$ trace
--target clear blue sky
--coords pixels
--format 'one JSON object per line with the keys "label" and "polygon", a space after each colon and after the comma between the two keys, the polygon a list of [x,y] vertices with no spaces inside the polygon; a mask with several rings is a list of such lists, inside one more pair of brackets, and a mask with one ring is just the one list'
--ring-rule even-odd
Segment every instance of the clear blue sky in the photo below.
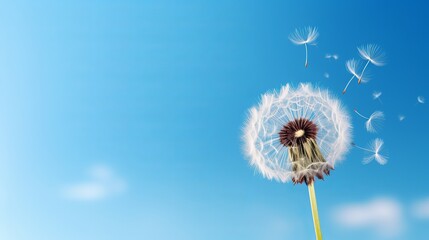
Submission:
{"label": "clear blue sky", "polygon": [[[128,1],[16,1],[0,2],[0,238],[6,240],[102,240],[125,239],[200,240],[239,239],[254,240],[283,239],[306,240],[314,237],[306,186],[278,183],[264,179],[249,166],[241,151],[241,131],[247,109],[258,102],[260,94],[288,83],[310,82],[334,92],[351,112],[355,107],[368,114],[376,110],[384,111],[386,119],[383,129],[377,134],[366,133],[363,120],[353,115],[354,141],[364,146],[377,136],[385,141],[389,164],[381,166],[374,162],[368,165],[361,164],[363,152],[354,148],[327,180],[316,184],[324,239],[378,239],[372,229],[346,229],[333,220],[332,213],[337,206],[352,203],[363,203],[380,196],[394,199],[403,205],[405,231],[395,239],[426,240],[429,221],[416,219],[408,212],[412,203],[429,196],[427,183],[429,118],[427,104],[417,104],[416,96],[429,96],[427,71],[429,50],[428,6],[424,2],[372,1]],[[61,193],[66,186],[90,178],[85,171],[98,164],[107,166],[126,183],[126,190],[92,201],[70,199]],[[353,84],[346,95],[341,96],[341,90],[349,78],[344,66],[345,59],[359,57],[355,47],[368,43],[379,44],[386,53],[388,65],[381,67],[369,66],[373,79],[364,85]],[[304,48],[291,43],[287,37],[295,27],[316,26],[320,32],[317,47],[310,47],[310,67],[304,68]],[[382,103],[372,100],[372,91],[382,91]],[[341,57],[338,61],[324,59],[325,53],[336,53]],[[407,116],[403,122],[398,121],[399,113]],[[324,78],[325,71],[331,75],[329,79]]]}

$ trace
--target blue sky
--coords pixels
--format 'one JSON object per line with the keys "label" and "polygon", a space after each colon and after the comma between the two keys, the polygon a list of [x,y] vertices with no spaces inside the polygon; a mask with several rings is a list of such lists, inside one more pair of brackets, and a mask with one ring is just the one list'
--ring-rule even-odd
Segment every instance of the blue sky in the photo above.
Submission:
{"label": "blue sky", "polygon": [[[326,181],[317,183],[316,188],[323,233],[326,239],[424,239],[429,225],[429,216],[415,216],[415,204],[429,198],[426,175],[429,165],[426,151],[429,119],[427,104],[417,104],[417,95],[429,98],[427,79],[429,29],[423,27],[428,20],[425,3],[409,1],[405,4],[393,1],[224,1],[18,1],[1,2],[0,15],[0,179],[0,238],[11,240],[176,239],[250,239],[312,239],[314,235],[306,186],[283,184],[264,179],[250,166],[242,154],[241,129],[248,109],[257,103],[261,94],[289,83],[310,82],[335,94],[349,110],[353,118],[354,142],[364,146],[375,137],[383,138],[389,161],[384,167],[374,163],[362,165],[363,152],[354,148]],[[359,57],[356,47],[368,43],[379,44],[387,54],[387,65],[382,67],[369,66],[373,80],[363,85],[352,84],[347,94],[342,97],[341,92],[349,77],[344,66],[346,59]],[[350,226],[339,223],[335,213],[349,207],[365,209],[380,201],[392,207],[402,230],[390,236],[380,236],[378,222],[386,221],[381,216]],[[317,26],[320,33],[317,47],[310,47],[310,68],[304,69],[304,48],[291,43],[287,37],[296,27]],[[366,133],[363,120],[352,114],[354,107],[367,114],[380,109],[387,117],[379,134]],[[381,103],[372,99],[373,91],[382,91]],[[337,53],[340,58],[336,61],[323,58],[328,53]],[[399,113],[407,116],[401,123],[398,119]]]}

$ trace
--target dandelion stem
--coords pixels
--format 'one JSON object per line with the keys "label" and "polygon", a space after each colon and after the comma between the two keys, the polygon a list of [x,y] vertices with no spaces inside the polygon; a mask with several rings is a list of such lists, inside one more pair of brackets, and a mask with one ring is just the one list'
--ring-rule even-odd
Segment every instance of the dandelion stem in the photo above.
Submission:
{"label": "dandelion stem", "polygon": [[305,48],[306,55],[305,62],[305,66],[307,69],[308,65],[308,49],[307,44],[304,44]]}
{"label": "dandelion stem", "polygon": [[349,80],[342,93],[345,94],[349,85],[354,78],[356,76],[353,75],[350,80]]}
{"label": "dandelion stem", "polygon": [[360,84],[364,73],[370,61],[368,60],[366,64],[363,69],[358,81],[358,84]]}
{"label": "dandelion stem", "polygon": [[308,186],[310,201],[313,219],[314,227],[316,236],[316,240],[322,240],[322,235],[319,218],[318,214],[316,196],[314,186],[314,182],[313,182],[309,184],[308,185]]}
{"label": "dandelion stem", "polygon": [[364,116],[361,114],[355,109],[354,112],[359,116],[365,119],[369,120],[369,118]]}

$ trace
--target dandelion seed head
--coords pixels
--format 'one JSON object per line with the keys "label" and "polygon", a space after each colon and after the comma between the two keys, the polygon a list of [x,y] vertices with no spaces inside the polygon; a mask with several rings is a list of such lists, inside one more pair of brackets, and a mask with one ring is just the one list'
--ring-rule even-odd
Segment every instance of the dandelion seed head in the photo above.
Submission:
{"label": "dandelion seed head", "polygon": [[307,27],[305,28],[297,29],[289,35],[289,38],[291,42],[297,45],[300,45],[314,43],[316,39],[317,39],[319,34],[316,27]]}
{"label": "dandelion seed head", "polygon": [[381,66],[385,65],[385,55],[384,53],[378,45],[372,44],[366,44],[368,45],[363,45],[359,47],[358,46],[358,51],[361,57],[366,60],[377,66]]}
{"label": "dandelion seed head", "polygon": [[315,140],[317,135],[318,127],[310,120],[304,118],[300,118],[291,121],[284,125],[279,134],[280,139],[280,143],[287,147],[291,147],[298,144],[298,145],[302,144],[310,138]]}
{"label": "dandelion seed head", "polygon": [[282,182],[286,182],[291,180],[295,183],[310,183],[316,178],[323,178],[323,174],[328,174],[338,161],[342,160],[350,146],[351,138],[351,126],[348,114],[342,105],[326,91],[314,88],[309,84],[302,84],[296,89],[292,89],[288,83],[278,92],[270,92],[263,95],[260,103],[249,110],[249,117],[243,129],[243,137],[245,152],[251,165],[257,168],[264,177]]}

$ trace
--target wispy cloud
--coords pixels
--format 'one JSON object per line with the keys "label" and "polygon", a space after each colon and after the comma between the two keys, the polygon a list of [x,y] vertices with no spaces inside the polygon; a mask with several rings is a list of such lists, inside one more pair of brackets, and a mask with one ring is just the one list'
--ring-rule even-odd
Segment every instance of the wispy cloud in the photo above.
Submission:
{"label": "wispy cloud", "polygon": [[126,184],[120,177],[116,175],[112,169],[106,166],[101,165],[97,165],[90,168],[88,172],[87,180],[79,182],[69,185],[64,188],[62,192],[65,197],[69,199],[81,201],[95,201],[104,199],[111,196],[117,195],[124,192],[126,188]]}
{"label": "wispy cloud", "polygon": [[429,219],[429,196],[428,198],[415,202],[412,207],[412,211],[414,216],[418,218],[427,219]]}
{"label": "wispy cloud", "polygon": [[[294,235],[301,235],[305,229],[297,219],[290,219],[284,214],[279,212],[275,206],[261,205],[246,205],[246,204],[233,211],[241,212],[241,218],[245,219],[244,221],[240,220],[242,229],[246,229],[247,234],[241,238],[244,239],[249,239],[250,237],[253,239],[268,239],[273,240],[294,239]],[[232,229],[237,229],[237,226],[226,226],[226,231],[235,231]]]}
{"label": "wispy cloud", "polygon": [[354,229],[367,229],[378,235],[379,237],[388,238],[398,236],[403,231],[404,225],[403,221],[402,205],[395,200],[390,198],[377,198],[368,202],[345,205],[334,210],[334,219],[345,228]]}

